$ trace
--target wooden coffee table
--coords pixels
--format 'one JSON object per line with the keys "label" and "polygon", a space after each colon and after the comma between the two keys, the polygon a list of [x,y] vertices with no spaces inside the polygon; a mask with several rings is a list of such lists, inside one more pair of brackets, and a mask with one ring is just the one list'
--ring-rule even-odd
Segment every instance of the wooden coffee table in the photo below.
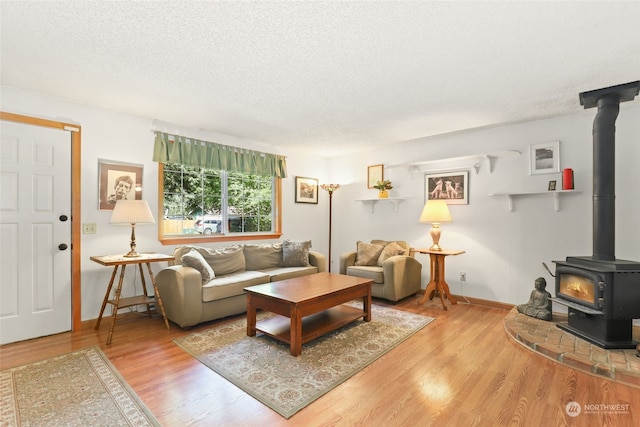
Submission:
{"label": "wooden coffee table", "polygon": [[[245,288],[247,292],[247,336],[255,336],[258,331],[290,345],[290,352],[294,357],[301,354],[303,344],[356,320],[361,317],[367,322],[371,320],[371,280],[355,277],[324,272]],[[256,313],[258,308],[278,315],[256,323]],[[363,309],[340,305],[362,297]]]}

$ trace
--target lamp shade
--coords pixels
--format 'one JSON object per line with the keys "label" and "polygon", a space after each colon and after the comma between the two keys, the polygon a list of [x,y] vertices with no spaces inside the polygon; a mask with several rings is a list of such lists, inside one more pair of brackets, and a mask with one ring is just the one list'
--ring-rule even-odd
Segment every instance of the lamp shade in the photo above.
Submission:
{"label": "lamp shade", "polygon": [[419,223],[437,223],[452,222],[452,218],[449,210],[446,201],[442,200],[428,200],[425,204],[419,219]]}
{"label": "lamp shade", "polygon": [[120,200],[116,202],[110,221],[111,224],[130,224],[155,223],[155,220],[147,202],[143,200]]}

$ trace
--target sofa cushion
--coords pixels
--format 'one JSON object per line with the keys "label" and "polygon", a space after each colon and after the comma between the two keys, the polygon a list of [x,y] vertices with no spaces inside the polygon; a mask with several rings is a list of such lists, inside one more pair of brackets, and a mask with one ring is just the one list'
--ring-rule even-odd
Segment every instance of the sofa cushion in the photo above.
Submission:
{"label": "sofa cushion", "polygon": [[315,266],[310,266],[308,267],[280,267],[272,268],[261,270],[261,272],[268,274],[270,277],[271,282],[279,281],[302,276],[318,273],[318,268]]}
{"label": "sofa cushion", "polygon": [[406,255],[409,253],[406,249],[396,242],[391,242],[384,247],[378,258],[377,263],[378,266],[382,266],[383,262],[387,259],[393,256],[400,255]]}
{"label": "sofa cushion", "polygon": [[245,244],[243,248],[246,264],[246,270],[255,271],[269,268],[278,267],[282,264],[283,258],[282,242],[272,244]]}
{"label": "sofa cushion", "polygon": [[243,271],[221,277],[216,277],[202,287],[202,301],[207,302],[235,296],[245,293],[244,288],[260,284],[264,284],[269,282],[269,275],[255,271]]}
{"label": "sofa cushion", "polygon": [[311,247],[311,241],[298,241],[284,240],[282,244],[282,252],[283,258],[281,266],[286,267],[305,267],[310,266],[309,259],[309,250]]}
{"label": "sofa cushion", "polygon": [[347,276],[354,276],[363,278],[371,280],[376,283],[384,283],[384,279],[383,268],[378,266],[348,266],[346,272]]}
{"label": "sofa cushion", "polygon": [[202,279],[202,283],[204,284],[216,277],[214,271],[201,254],[195,249],[191,249],[190,251],[185,254],[181,256],[181,263],[186,266],[191,267],[199,271]]}
{"label": "sofa cushion", "polygon": [[193,249],[197,250],[212,268],[217,276],[222,276],[236,272],[243,271],[246,269],[246,264],[242,246],[235,245],[235,246],[220,248],[210,248],[195,246],[188,246],[180,247],[175,250],[174,255],[176,262],[181,262],[181,256]]}
{"label": "sofa cushion", "polygon": [[379,243],[369,243],[358,241],[357,244],[357,249],[355,263],[356,266],[373,266],[377,265],[378,259],[381,253],[385,246],[385,244]]}

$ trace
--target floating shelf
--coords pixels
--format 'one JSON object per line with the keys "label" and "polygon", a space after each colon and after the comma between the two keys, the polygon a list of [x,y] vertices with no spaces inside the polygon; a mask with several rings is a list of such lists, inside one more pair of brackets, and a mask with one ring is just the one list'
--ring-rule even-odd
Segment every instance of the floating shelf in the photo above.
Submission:
{"label": "floating shelf", "polygon": [[[485,161],[489,164],[489,173],[493,172],[496,159],[520,155],[520,151],[516,150],[506,150],[502,151],[447,158],[407,163],[387,166],[388,168],[399,167],[404,167],[408,168],[410,172],[421,171],[427,171],[434,172],[459,169],[465,167],[474,169],[477,175],[481,167],[481,163]],[[450,164],[450,167],[436,169],[431,166],[442,165]]]}
{"label": "floating shelf", "polygon": [[374,211],[375,205],[379,202],[385,203],[386,202],[392,203],[394,206],[394,212],[398,212],[398,208],[400,203],[408,198],[394,198],[390,197],[385,199],[381,198],[361,199],[356,199],[356,201],[363,202],[361,203],[369,208],[371,213],[375,212]]}
{"label": "floating shelf", "polygon": [[492,193],[488,196],[499,197],[507,197],[508,201],[508,208],[511,213],[514,210],[513,205],[513,199],[518,197],[537,196],[553,196],[555,203],[555,210],[556,212],[560,211],[560,196],[565,195],[571,193],[579,193],[575,190],[560,190],[556,191],[550,191],[532,192],[510,193]]}

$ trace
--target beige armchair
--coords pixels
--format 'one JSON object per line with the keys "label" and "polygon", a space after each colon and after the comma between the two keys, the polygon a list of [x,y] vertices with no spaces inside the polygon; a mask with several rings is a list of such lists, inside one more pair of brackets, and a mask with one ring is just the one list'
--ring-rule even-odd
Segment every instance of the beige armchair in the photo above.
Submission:
{"label": "beige armchair", "polygon": [[373,280],[372,289],[372,296],[395,302],[417,293],[421,287],[421,278],[422,264],[414,258],[415,252],[405,241],[394,241],[372,240],[371,243],[357,242],[357,251],[343,253],[340,257],[340,274],[361,277]]}

